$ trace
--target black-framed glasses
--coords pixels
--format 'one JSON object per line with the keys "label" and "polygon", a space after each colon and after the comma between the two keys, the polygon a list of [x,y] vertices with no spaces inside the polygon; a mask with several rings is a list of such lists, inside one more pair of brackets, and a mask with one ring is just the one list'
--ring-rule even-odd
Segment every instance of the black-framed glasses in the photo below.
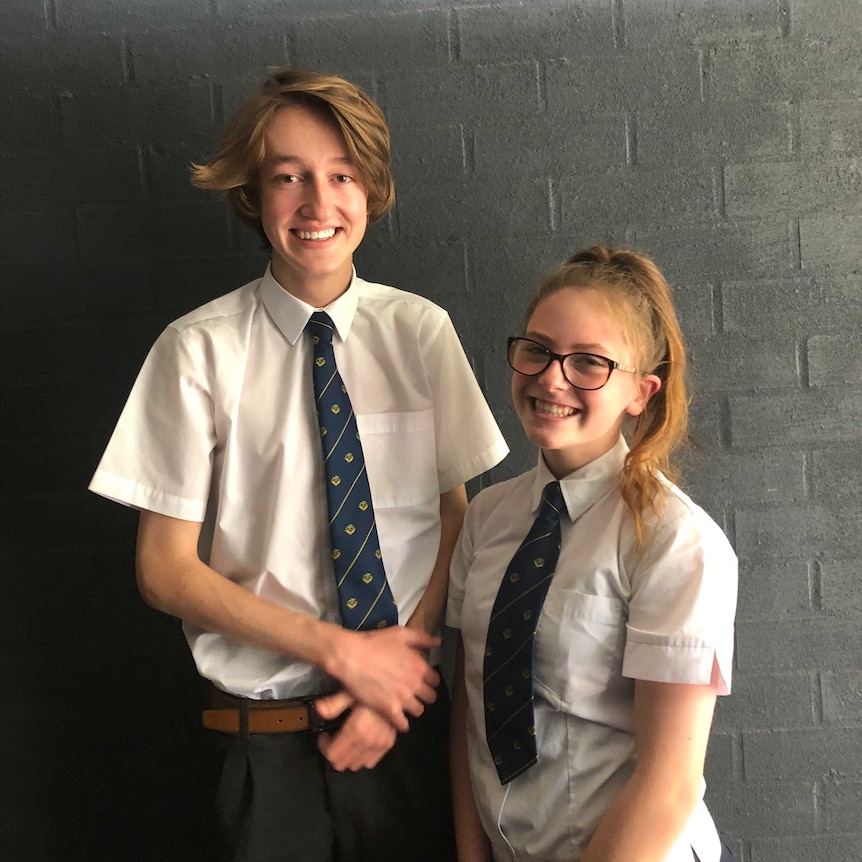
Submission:
{"label": "black-framed glasses", "polygon": [[540,376],[554,360],[559,361],[564,377],[573,387],[583,390],[597,390],[605,386],[614,370],[636,373],[637,369],[600,355],[586,352],[577,352],[566,354],[558,354],[551,351],[544,345],[531,339],[522,337],[508,337],[507,363],[516,371],[526,376]]}

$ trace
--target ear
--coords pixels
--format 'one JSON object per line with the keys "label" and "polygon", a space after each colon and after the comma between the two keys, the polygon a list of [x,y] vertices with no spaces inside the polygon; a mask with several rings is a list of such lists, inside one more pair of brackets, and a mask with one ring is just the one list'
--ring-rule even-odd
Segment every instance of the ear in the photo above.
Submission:
{"label": "ear", "polygon": [[657,393],[661,387],[662,383],[661,379],[657,375],[651,374],[646,374],[639,378],[636,383],[636,393],[626,408],[626,413],[632,416],[638,416],[642,413],[651,397]]}

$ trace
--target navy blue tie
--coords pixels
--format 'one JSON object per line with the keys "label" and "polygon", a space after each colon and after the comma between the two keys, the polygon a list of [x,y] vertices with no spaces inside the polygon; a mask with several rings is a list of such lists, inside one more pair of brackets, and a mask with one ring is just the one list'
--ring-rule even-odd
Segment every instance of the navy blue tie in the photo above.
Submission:
{"label": "navy blue tie", "polygon": [[316,311],[306,325],[313,342],[312,376],[323,450],[332,554],[343,626],[354,630],[376,629],[398,624],[398,612],[387,581],[380,548],[370,490],[358,428],[348,393],[337,368],[332,344],[334,331],[333,323],[325,312]]}
{"label": "navy blue tie", "polygon": [[559,482],[554,481],[545,486],[540,513],[510,562],[499,588],[492,611],[488,630],[483,672],[486,736],[501,784],[506,784],[537,762],[533,701],[533,655],[537,622],[559,557],[561,537],[560,518],[564,505]]}

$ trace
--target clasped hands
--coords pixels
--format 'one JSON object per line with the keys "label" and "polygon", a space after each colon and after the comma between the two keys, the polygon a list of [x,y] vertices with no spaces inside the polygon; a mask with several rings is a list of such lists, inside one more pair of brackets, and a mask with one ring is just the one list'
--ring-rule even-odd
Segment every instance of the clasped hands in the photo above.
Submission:
{"label": "clasped hands", "polygon": [[317,715],[326,720],[333,720],[350,710],[342,726],[335,732],[322,732],[317,736],[318,748],[337,771],[373,768],[394,744],[398,733],[409,730],[409,717],[419,717],[427,706],[436,700],[440,676],[427,662],[426,651],[440,645],[440,639],[420,630],[398,626],[371,632],[344,632],[344,639],[332,663],[331,674],[342,683],[344,689],[315,701]]}

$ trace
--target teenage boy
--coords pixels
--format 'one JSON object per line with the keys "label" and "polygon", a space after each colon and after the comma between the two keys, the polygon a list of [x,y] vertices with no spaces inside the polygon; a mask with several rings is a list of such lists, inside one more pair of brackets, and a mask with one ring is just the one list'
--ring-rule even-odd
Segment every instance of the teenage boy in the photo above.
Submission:
{"label": "teenage boy", "polygon": [[447,697],[434,666],[450,559],[466,504],[464,482],[501,461],[507,451],[446,313],[424,298],[358,278],[352,260],[368,225],[394,204],[387,125],[378,107],[355,85],[330,75],[286,69],[274,72],[229,123],[222,149],[210,163],[192,168],[196,186],[225,191],[238,216],[261,231],[273,252],[264,276],[172,323],[157,341],[142,369],[90,488],[101,495],[141,510],[137,551],[138,586],[148,604],[180,618],[200,674],[212,682],[212,701],[203,720],[226,744],[217,804],[228,858],[250,862],[261,860],[439,862],[453,857],[446,772]]}

